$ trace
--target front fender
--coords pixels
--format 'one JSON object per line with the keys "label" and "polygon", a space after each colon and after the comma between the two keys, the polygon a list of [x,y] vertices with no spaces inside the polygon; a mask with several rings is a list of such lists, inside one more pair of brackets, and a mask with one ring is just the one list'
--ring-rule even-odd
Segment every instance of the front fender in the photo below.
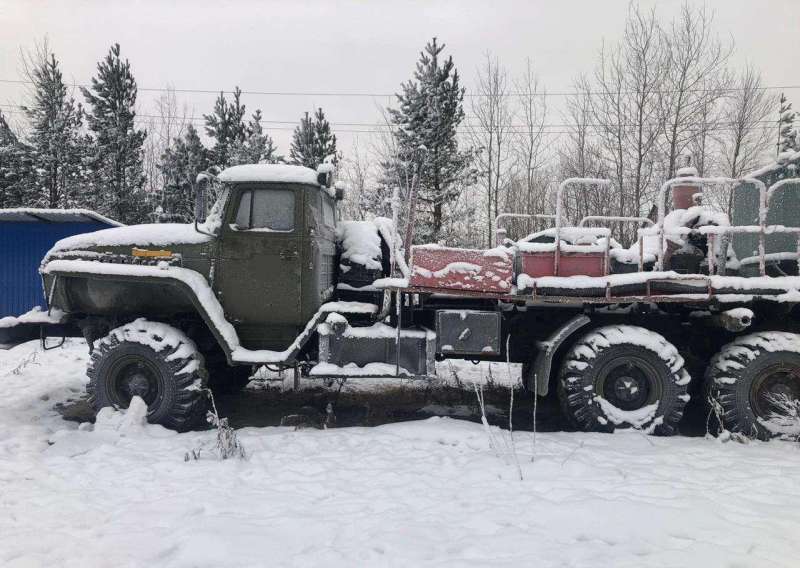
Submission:
{"label": "front fender", "polygon": [[591,319],[585,314],[580,314],[572,318],[554,331],[546,340],[537,342],[538,349],[536,357],[532,365],[527,370],[527,374],[523,378],[526,387],[533,390],[539,395],[543,396],[548,395],[552,363],[560,347],[577,332],[591,323]]}
{"label": "front fender", "polygon": [[[169,298],[177,293],[191,306],[204,322],[225,354],[228,363],[232,364],[232,352],[238,345],[238,337],[234,328],[225,318],[222,308],[203,276],[197,272],[186,268],[172,267],[163,268],[155,266],[117,264],[78,260],[52,260],[41,269],[50,308],[57,307],[67,312],[78,312],[93,315],[108,315],[115,307],[94,304],[85,298],[77,305],[74,295],[69,291],[70,280],[79,279],[136,284],[139,294],[144,284],[145,289],[152,287],[149,298],[151,311],[158,307],[160,298],[164,303],[164,313],[169,313]],[[171,293],[166,293],[165,286],[172,289]]]}

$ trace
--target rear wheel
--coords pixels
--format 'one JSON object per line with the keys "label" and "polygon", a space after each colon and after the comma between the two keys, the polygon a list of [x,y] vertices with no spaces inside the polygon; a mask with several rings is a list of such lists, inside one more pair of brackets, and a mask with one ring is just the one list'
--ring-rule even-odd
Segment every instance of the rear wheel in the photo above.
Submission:
{"label": "rear wheel", "polygon": [[148,406],[147,420],[178,431],[185,431],[202,423],[206,413],[207,399],[205,392],[206,374],[202,357],[191,340],[179,330],[165,324],[140,319],[113,330],[106,337],[95,343],[87,373],[90,379],[87,388],[91,403],[97,411],[104,407],[127,408],[135,395],[141,397]]}
{"label": "rear wheel", "polygon": [[690,378],[684,367],[684,361],[675,347],[662,336],[644,328],[625,325],[613,325],[599,328],[590,332],[574,344],[564,359],[559,380],[559,396],[563,411],[576,428],[586,431],[611,432],[618,428],[637,428],[660,435],[675,434],[686,403],[689,399],[687,388]]}
{"label": "rear wheel", "polygon": [[784,435],[796,436],[800,434],[800,335],[786,332],[759,332],[740,337],[723,348],[713,359],[708,369],[706,378],[711,398],[721,406],[723,426],[730,431],[765,440]]}

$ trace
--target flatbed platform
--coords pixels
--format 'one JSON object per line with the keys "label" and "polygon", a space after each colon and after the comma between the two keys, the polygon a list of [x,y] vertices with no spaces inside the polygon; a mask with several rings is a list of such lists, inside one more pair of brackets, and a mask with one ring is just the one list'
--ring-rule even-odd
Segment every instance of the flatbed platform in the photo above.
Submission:
{"label": "flatbed platform", "polygon": [[601,277],[545,277],[534,279],[523,275],[517,280],[525,287],[515,286],[507,293],[472,290],[457,290],[416,286],[397,286],[389,288],[405,294],[418,294],[444,296],[455,298],[483,299],[515,303],[606,304],[646,302],[695,303],[705,303],[712,301],[731,303],[759,300],[778,302],[800,302],[800,276],[771,277],[708,276],[699,274],[685,275],[672,272],[645,272],[612,275]]}

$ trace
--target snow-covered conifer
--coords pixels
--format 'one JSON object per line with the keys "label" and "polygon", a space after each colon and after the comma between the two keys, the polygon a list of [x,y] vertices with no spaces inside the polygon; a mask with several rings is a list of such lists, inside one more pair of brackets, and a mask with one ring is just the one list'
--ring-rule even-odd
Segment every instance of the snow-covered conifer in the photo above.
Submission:
{"label": "snow-covered conifer", "polygon": [[268,163],[276,163],[281,161],[281,157],[276,154],[277,150],[270,135],[264,131],[261,124],[262,118],[261,110],[257,109],[253,114],[244,131],[244,138],[235,140],[230,147],[230,165]]}
{"label": "snow-covered conifer", "polygon": [[778,123],[779,129],[778,153],[799,150],[800,150],[800,140],[798,140],[798,133],[794,126],[794,122],[796,117],[796,112],[792,110],[792,103],[788,101],[784,93],[782,93],[779,100],[779,119]]}
{"label": "snow-covered conifer", "polygon": [[203,145],[198,133],[194,126],[189,124],[183,137],[175,139],[173,143],[162,155],[159,167],[163,174],[165,182],[159,204],[165,214],[172,218],[188,221],[193,218],[197,175],[209,167],[209,150]]}
{"label": "snow-covered conifer", "polygon": [[291,163],[295,165],[304,165],[309,166],[313,165],[314,137],[314,131],[313,122],[307,111],[300,120],[300,124],[295,128],[290,148],[290,153]]}
{"label": "snow-covered conifer", "polygon": [[463,104],[464,88],[460,86],[460,78],[451,56],[443,60],[441,56],[445,46],[433,38],[421,54],[412,79],[401,85],[401,93],[397,94],[398,108],[388,109],[398,149],[397,154],[383,164],[385,178],[390,181],[408,178],[407,171],[411,169],[418,174],[417,240],[436,241],[442,232],[446,204],[456,199],[470,176],[471,152],[460,150],[456,130],[464,118]]}
{"label": "snow-covered conifer", "polygon": [[327,162],[338,163],[339,159],[336,136],[332,132],[330,124],[326,118],[323,109],[319,107],[312,117],[307,111],[302,118],[299,125],[295,128],[290,149],[291,163],[315,169],[321,164]]}
{"label": "snow-covered conifer", "polygon": [[216,99],[213,113],[204,116],[206,134],[215,141],[211,153],[211,159],[214,164],[222,168],[228,167],[231,163],[231,155],[234,144],[245,142],[247,128],[244,122],[246,107],[241,101],[241,89],[237,86],[233,93],[233,100],[229,103],[222,91]]}
{"label": "snow-covered conifer", "polygon": [[137,86],[128,60],[121,58],[120,44],[114,44],[107,55],[97,66],[97,75],[93,77],[91,89],[82,88],[83,95],[92,109],[88,114],[88,125],[94,137],[94,144],[91,163],[94,170],[96,209],[122,222],[130,223],[144,220],[146,213],[146,200],[142,188],[144,184],[142,146],[147,132],[140,130],[135,127]]}
{"label": "snow-covered conifer", "polygon": [[314,115],[314,151],[319,163],[330,162],[334,164],[338,163],[339,157],[337,153],[337,141],[336,136],[332,132],[330,124],[326,118],[322,108],[318,108]]}
{"label": "snow-covered conifer", "polygon": [[30,148],[23,144],[8,123],[0,109],[0,208],[24,206],[30,178]]}
{"label": "snow-covered conifer", "polygon": [[31,103],[22,107],[30,124],[30,132],[27,138],[27,154],[31,167],[26,200],[26,204],[52,208],[67,207],[77,203],[83,205],[86,173],[84,166],[86,145],[81,132],[84,113],[81,105],[75,102],[63,80],[58,60],[48,48],[47,43],[42,43],[33,53],[22,57],[26,73],[31,83]]}

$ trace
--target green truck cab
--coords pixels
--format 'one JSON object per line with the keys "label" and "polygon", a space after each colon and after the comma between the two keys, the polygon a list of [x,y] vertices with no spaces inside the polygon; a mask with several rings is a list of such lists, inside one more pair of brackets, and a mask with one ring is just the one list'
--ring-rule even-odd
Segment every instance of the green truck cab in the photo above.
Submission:
{"label": "green truck cab", "polygon": [[[215,176],[204,174],[198,179],[200,204],[213,192],[215,200],[207,216],[200,205],[195,224],[159,224],[124,227],[63,239],[43,259],[41,271],[50,309],[80,330],[92,349],[90,392],[97,408],[110,404],[125,406],[138,391],[149,405],[159,406],[165,380],[160,374],[158,363],[148,364],[139,347],[155,350],[165,334],[173,337],[169,350],[198,352],[203,369],[192,375],[191,385],[205,385],[209,375],[223,385],[247,379],[252,364],[263,363],[292,366],[303,352],[317,347],[307,344],[310,333],[327,315],[320,308],[334,297],[337,264],[336,229],[338,221],[337,204],[343,193],[331,186],[329,172],[288,165],[245,165],[232,167]],[[138,343],[137,354],[128,354],[129,365],[104,364],[126,343]],[[183,416],[174,423],[174,406],[161,421],[179,429],[189,427],[194,418]],[[169,355],[146,353],[152,359],[166,365]],[[164,321],[177,333],[164,333]],[[191,396],[194,405],[202,406],[199,396]],[[378,310],[358,308],[358,312],[370,314]]]}
{"label": "green truck cab", "polygon": [[[62,241],[46,257],[43,264],[44,286],[51,298],[50,307],[75,315],[94,316],[94,326],[105,317],[110,325],[129,316],[157,318],[193,317],[196,302],[183,290],[166,279],[141,277],[138,273],[109,275],[53,270],[51,263],[59,259],[98,260],[111,264],[178,266],[204,276],[223,310],[225,319],[234,326],[242,347],[249,349],[286,350],[320,306],[333,297],[336,255],[337,192],[328,185],[327,175],[303,167],[247,165],[229,168],[215,179],[203,175],[200,184],[204,194],[212,184],[217,198],[207,218],[202,213],[194,225],[145,225],[109,230]],[[106,330],[100,328],[91,332],[89,340]]]}
{"label": "green truck cab", "polygon": [[[221,220],[208,247],[208,254],[213,271],[209,276],[212,287],[225,310],[226,319],[234,325],[243,346],[252,349],[284,350],[288,347],[323,303],[331,299],[334,289],[336,209],[336,195],[324,183],[313,183],[308,169],[308,183],[264,181],[242,181],[235,167],[220,175],[224,187],[219,206]],[[258,179],[258,175],[250,175],[247,179]],[[252,171],[253,166],[242,166]]]}

